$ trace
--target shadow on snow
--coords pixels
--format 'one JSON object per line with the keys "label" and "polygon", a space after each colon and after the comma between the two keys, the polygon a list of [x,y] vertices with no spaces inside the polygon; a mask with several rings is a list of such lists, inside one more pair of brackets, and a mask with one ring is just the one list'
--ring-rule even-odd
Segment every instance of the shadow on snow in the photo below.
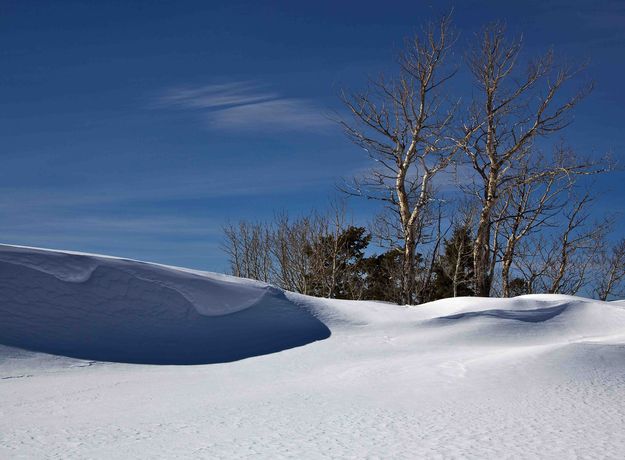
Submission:
{"label": "shadow on snow", "polygon": [[0,344],[41,352],[83,359],[116,362],[151,364],[197,364],[222,363],[275,352],[303,345],[330,337],[330,330],[307,310],[291,302],[282,294],[267,296],[245,310],[221,316],[206,316],[199,314],[190,302],[174,289],[135,277],[121,270],[104,266],[96,268],[91,277],[80,283],[63,281],[49,274],[20,265],[0,262]]}
{"label": "shadow on snow", "polygon": [[556,306],[530,310],[513,310],[495,309],[480,311],[461,313],[437,318],[441,320],[449,320],[479,317],[491,317],[505,319],[510,319],[525,322],[535,323],[547,321],[559,315],[567,309],[568,305],[559,305]]}

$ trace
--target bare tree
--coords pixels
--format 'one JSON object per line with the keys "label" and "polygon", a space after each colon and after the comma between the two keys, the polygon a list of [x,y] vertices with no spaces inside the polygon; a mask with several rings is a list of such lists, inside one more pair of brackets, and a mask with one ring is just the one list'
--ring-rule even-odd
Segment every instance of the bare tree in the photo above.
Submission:
{"label": "bare tree", "polygon": [[238,225],[228,224],[224,227],[224,232],[226,240],[223,245],[223,248],[230,257],[231,272],[236,276],[254,279],[266,282],[271,282],[272,278],[273,262],[271,256],[271,233],[269,228],[263,223],[256,223],[241,221]]}
{"label": "bare tree", "polygon": [[432,231],[427,236],[428,245],[422,245],[419,255],[421,266],[417,268],[415,283],[415,295],[418,303],[425,303],[434,300],[433,284],[435,272],[436,264],[440,257],[440,253],[442,249],[442,244],[446,236],[453,225],[453,220],[445,225],[443,221],[443,207],[441,202],[438,202],[436,208],[430,206],[432,225],[428,225]]}
{"label": "bare tree", "polygon": [[591,87],[585,87],[563,101],[559,97],[563,85],[575,75],[579,70],[555,66],[552,51],[529,63],[523,76],[517,77],[515,72],[520,56],[521,40],[507,40],[504,26],[495,23],[485,29],[478,45],[467,57],[468,66],[482,95],[471,104],[468,119],[461,132],[459,142],[476,174],[477,186],[474,191],[481,203],[474,245],[474,266],[476,295],[486,296],[490,294],[496,251],[494,247],[498,242],[492,233],[500,222],[493,215],[505,189],[518,178],[518,166],[534,153],[535,139],[555,133],[569,124],[568,114],[589,91]]}
{"label": "bare tree", "polygon": [[526,294],[531,294],[541,292],[540,282],[548,269],[544,259],[541,255],[545,253],[547,248],[550,244],[549,239],[545,234],[539,233],[535,233],[519,241],[516,248],[517,256],[514,260],[514,265],[520,276],[525,281]]}
{"label": "bare tree", "polygon": [[604,301],[608,300],[611,296],[625,296],[625,237],[612,246],[610,250],[602,250],[597,261],[599,268],[597,285],[595,292],[599,299]]}
{"label": "bare tree", "polygon": [[505,214],[503,218],[503,237],[505,241],[501,250],[501,273],[502,295],[508,298],[511,294],[511,270],[515,259],[518,255],[517,248],[521,240],[534,232],[546,229],[555,225],[555,221],[566,202],[566,195],[574,184],[573,180],[575,175],[588,171],[585,167],[585,163],[575,161],[571,151],[560,145],[557,150],[555,156],[549,159],[549,165],[541,158],[535,161],[534,165],[529,165],[529,157],[520,165],[517,175],[504,192],[501,200],[504,204]]}
{"label": "bare tree", "polygon": [[304,217],[291,222],[287,214],[277,215],[272,241],[272,253],[275,258],[275,279],[277,285],[287,290],[309,295],[310,287],[310,279],[308,275],[318,263],[310,254],[310,246],[320,239],[323,231],[322,223],[316,214],[311,217]]}
{"label": "bare tree", "polygon": [[225,242],[222,247],[229,256],[232,274],[271,283],[287,290],[312,295],[328,297],[354,297],[362,294],[364,287],[360,281],[356,266],[370,240],[365,228],[352,226],[347,220],[345,206],[340,203],[333,203],[330,212],[323,214],[313,212],[307,216],[291,220],[287,213],[277,214],[271,222],[251,222],[241,221],[237,225],[229,224],[224,227]]}
{"label": "bare tree", "polygon": [[596,269],[595,264],[605,245],[605,237],[611,226],[611,220],[591,221],[589,207],[593,201],[590,194],[586,193],[577,198],[572,194],[567,196],[567,204],[558,218],[559,225],[554,227],[551,231],[538,233],[528,238],[519,245],[519,256],[513,262],[526,281],[529,293],[542,292],[575,295],[583,289],[591,289]]}
{"label": "bare tree", "polygon": [[586,209],[593,200],[587,192],[579,199],[565,215],[566,219],[566,225],[562,234],[557,236],[556,243],[546,258],[548,269],[546,278],[549,283],[545,287],[548,293],[562,293],[574,295],[588,282],[587,272],[596,256],[601,249],[605,235],[609,229],[610,221],[588,223],[590,215]]}
{"label": "bare tree", "polygon": [[450,17],[445,15],[436,25],[430,24],[421,35],[407,43],[406,49],[400,58],[400,72],[397,78],[388,80],[383,77],[371,81],[367,92],[342,95],[342,100],[353,116],[353,123],[341,122],[347,134],[354,142],[365,150],[376,166],[344,190],[348,193],[384,202],[399,224],[403,265],[401,282],[402,290],[402,303],[410,304],[414,302],[417,251],[426,216],[426,210],[432,198],[432,181],[435,175],[449,166],[458,147],[447,142],[446,132],[452,119],[450,107],[446,107],[445,100],[440,91],[443,84],[453,76],[455,71],[445,71],[444,62],[454,40],[450,27]]}

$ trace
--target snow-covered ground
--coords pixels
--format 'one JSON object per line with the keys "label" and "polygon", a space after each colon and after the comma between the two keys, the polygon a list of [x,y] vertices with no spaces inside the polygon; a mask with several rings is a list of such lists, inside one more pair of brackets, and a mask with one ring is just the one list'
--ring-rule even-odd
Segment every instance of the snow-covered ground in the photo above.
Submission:
{"label": "snow-covered ground", "polygon": [[99,256],[0,245],[0,458],[420,458],[625,458],[625,305],[564,296],[537,295],[508,299],[456,298],[411,308],[371,302],[332,301],[285,293],[261,283],[226,276]]}

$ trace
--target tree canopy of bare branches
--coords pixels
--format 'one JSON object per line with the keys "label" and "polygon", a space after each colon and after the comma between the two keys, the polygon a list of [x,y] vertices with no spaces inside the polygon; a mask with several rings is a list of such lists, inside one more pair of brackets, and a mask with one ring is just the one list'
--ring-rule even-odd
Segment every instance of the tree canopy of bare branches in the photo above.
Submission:
{"label": "tree canopy of bare branches", "polygon": [[368,89],[362,93],[343,94],[342,99],[352,116],[352,122],[342,121],[342,125],[353,142],[362,148],[375,164],[363,177],[357,179],[344,190],[351,194],[382,201],[386,204],[397,224],[403,259],[402,281],[402,302],[406,304],[415,303],[415,281],[417,246],[421,243],[428,209],[432,201],[432,182],[435,175],[449,167],[459,147],[448,140],[447,132],[453,117],[453,107],[449,107],[441,91],[444,84],[456,73],[446,68],[445,60],[454,41],[449,16],[445,16],[438,23],[429,25],[422,34],[407,42],[405,50],[399,58],[399,76],[389,79],[383,77],[370,81]]}
{"label": "tree canopy of bare branches", "polygon": [[[528,63],[524,72],[518,72],[522,40],[508,39],[504,25],[492,24],[484,29],[477,44],[467,55],[467,63],[479,92],[469,109],[468,116],[458,136],[458,141],[476,175],[476,186],[473,191],[481,203],[473,249],[476,295],[490,296],[492,280],[492,270],[498,242],[494,230],[506,213],[495,215],[501,199],[506,196],[516,202],[507,204],[516,209],[516,225],[508,240],[506,259],[508,265],[516,240],[540,223],[540,216],[549,199],[553,184],[549,185],[557,175],[570,175],[585,169],[582,164],[560,164],[553,168],[531,171],[532,159],[537,153],[537,139],[552,135],[570,124],[570,112],[591,89],[591,85],[584,86],[568,96],[563,95],[564,85],[577,74],[579,69],[556,65],[552,51]],[[547,184],[537,202],[539,209],[532,212],[535,218],[526,219],[524,231],[520,226],[519,215],[527,216],[527,200],[534,195],[535,184],[547,178]]]}
{"label": "tree canopy of bare branches", "polygon": [[[448,84],[459,69],[449,65],[456,40],[448,14],[406,42],[394,76],[370,79],[364,91],[340,94],[349,116],[338,121],[352,142],[362,149],[372,163],[363,174],[342,186],[344,193],[382,202],[382,209],[369,229],[345,224],[345,208],[323,216],[315,214],[292,221],[284,214],[268,225],[247,222],[225,228],[233,274],[272,282],[288,290],[329,297],[390,299],[402,304],[423,303],[443,295],[509,296],[537,292],[576,294],[581,291],[606,299],[625,292],[625,243],[607,244],[610,220],[591,220],[590,204],[594,198],[590,193],[580,193],[579,178],[613,170],[612,161],[579,155],[562,139],[576,106],[592,89],[592,84],[572,84],[583,68],[559,64],[552,50],[527,62],[522,53],[522,39],[511,38],[501,23],[488,24],[466,50],[464,63],[475,89],[467,102],[449,95],[460,88]],[[365,257],[364,251],[373,236],[386,253]],[[462,183],[449,184],[453,190],[447,192],[439,185],[465,170]]]}

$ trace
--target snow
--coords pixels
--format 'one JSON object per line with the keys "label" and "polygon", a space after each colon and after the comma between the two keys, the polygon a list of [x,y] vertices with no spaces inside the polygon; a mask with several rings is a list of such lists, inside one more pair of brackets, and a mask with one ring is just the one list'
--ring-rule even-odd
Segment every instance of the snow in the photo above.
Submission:
{"label": "snow", "polygon": [[625,304],[554,295],[533,295],[509,299],[455,298],[409,308],[380,303],[319,299],[283,292],[265,284],[214,274],[101,256],[0,245],[0,389],[0,458],[558,458],[622,458],[625,451]]}
{"label": "snow", "polygon": [[216,275],[126,260],[88,255],[70,254],[27,248],[3,247],[0,253],[0,271],[2,282],[0,343],[31,350],[93,360],[153,364],[193,364],[225,362],[301,345],[329,336],[330,330],[306,310],[293,305],[282,292],[265,284]]}

